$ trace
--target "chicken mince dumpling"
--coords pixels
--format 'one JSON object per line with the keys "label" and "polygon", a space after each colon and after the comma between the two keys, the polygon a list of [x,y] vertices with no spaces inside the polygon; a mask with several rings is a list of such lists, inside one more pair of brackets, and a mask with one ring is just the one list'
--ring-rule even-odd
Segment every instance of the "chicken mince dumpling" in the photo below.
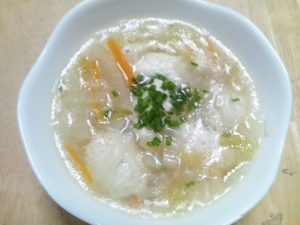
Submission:
{"label": "chicken mince dumpling", "polygon": [[100,187],[101,191],[115,197],[125,197],[131,195],[138,195],[144,191],[145,191],[146,187],[147,178],[143,177],[144,173],[136,151],[137,151],[135,141],[122,136],[119,132],[111,131],[99,133],[86,147],[86,153],[85,160],[87,168],[92,175],[93,180],[96,186]]}
{"label": "chicken mince dumpling", "polygon": [[233,52],[207,31],[181,21],[173,20],[148,18],[123,21],[114,26],[99,31],[86,42],[71,59],[54,86],[51,117],[51,122],[57,147],[65,164],[74,178],[82,188],[108,207],[146,218],[181,216],[189,212],[214,203],[242,181],[259,151],[260,140],[263,135],[263,118],[254,84],[247,70]]}

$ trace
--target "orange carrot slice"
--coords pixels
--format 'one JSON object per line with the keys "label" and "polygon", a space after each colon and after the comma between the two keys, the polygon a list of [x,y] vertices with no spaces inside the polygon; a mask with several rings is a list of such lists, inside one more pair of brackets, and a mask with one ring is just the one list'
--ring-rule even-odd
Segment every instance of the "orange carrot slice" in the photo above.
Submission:
{"label": "orange carrot slice", "polygon": [[84,164],[75,151],[71,146],[69,143],[65,143],[64,146],[71,157],[74,161],[78,167],[83,176],[87,181],[90,185],[92,182],[92,178],[89,172],[86,168]]}
{"label": "orange carrot slice", "polygon": [[113,55],[119,66],[123,72],[123,74],[124,74],[129,86],[133,85],[132,84],[133,72],[131,67],[124,56],[116,42],[112,39],[109,39],[107,43],[109,47],[109,48]]}

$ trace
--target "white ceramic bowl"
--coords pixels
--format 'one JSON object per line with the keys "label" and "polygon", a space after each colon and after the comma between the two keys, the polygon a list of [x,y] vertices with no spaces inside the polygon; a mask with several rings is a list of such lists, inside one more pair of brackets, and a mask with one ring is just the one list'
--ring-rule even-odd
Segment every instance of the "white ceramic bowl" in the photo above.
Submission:
{"label": "white ceramic bowl", "polygon": [[[78,5],[67,14],[57,26],[36,63],[26,78],[20,92],[17,111],[20,132],[26,152],[32,167],[40,182],[51,197],[61,206],[74,215],[91,224],[111,225],[120,224],[124,225],[151,224],[162,225],[203,224],[212,225],[231,224],[239,219],[260,201],[270,187],[277,172],[289,123],[291,108],[291,90],[288,75],[281,61],[267,40],[255,26],[240,14],[226,8],[196,0],[90,0]],[[206,29],[219,39],[235,52],[249,70],[256,85],[263,112],[267,119],[267,127],[272,126],[270,133],[267,137],[263,138],[259,156],[255,161],[251,170],[244,180],[234,189],[213,204],[198,211],[193,212],[181,218],[165,219],[143,219],[120,212],[100,203],[83,190],[71,176],[61,159],[53,140],[53,135],[49,124],[52,93],[52,87],[69,60],[82,44],[97,31],[124,19],[141,18],[146,17],[156,17],[182,20]]]}

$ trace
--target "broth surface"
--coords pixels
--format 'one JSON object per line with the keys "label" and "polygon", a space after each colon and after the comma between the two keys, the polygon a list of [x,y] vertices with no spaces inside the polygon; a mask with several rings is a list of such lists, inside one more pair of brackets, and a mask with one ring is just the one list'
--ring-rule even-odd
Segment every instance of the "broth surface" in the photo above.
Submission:
{"label": "broth surface", "polygon": [[[51,117],[51,124],[58,149],[69,171],[84,189],[112,207],[144,217],[161,217],[180,216],[193,209],[210,204],[227,192],[244,178],[258,150],[260,139],[263,134],[263,125],[258,100],[253,82],[245,68],[234,53],[208,32],[181,21],[148,18],[124,21],[113,27],[99,31],[81,47],[64,70],[54,88]],[[129,67],[123,66],[117,59],[109,44],[111,40],[116,43]],[[133,82],[128,76],[133,73]]]}

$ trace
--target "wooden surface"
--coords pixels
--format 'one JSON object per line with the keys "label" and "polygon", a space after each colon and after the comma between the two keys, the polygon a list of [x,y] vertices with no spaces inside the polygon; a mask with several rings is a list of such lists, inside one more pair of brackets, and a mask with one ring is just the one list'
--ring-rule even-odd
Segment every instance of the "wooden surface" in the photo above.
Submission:
{"label": "wooden surface", "polygon": [[[31,224],[31,225],[50,224],[58,225],[63,224],[85,224],[58,206],[47,194],[37,180],[29,164],[20,139],[16,118],[16,106],[19,89],[24,79],[38,57],[55,26],[66,12],[81,1],[79,0],[0,0],[0,144],[0,225]],[[300,143],[299,139],[300,113],[300,38],[300,0],[208,0],[208,1],[229,7],[240,12],[254,22],[266,36],[282,59],[289,73],[293,89],[293,108],[290,126],[280,167],[275,181],[270,190],[257,206],[234,225],[281,225],[300,225]]]}

